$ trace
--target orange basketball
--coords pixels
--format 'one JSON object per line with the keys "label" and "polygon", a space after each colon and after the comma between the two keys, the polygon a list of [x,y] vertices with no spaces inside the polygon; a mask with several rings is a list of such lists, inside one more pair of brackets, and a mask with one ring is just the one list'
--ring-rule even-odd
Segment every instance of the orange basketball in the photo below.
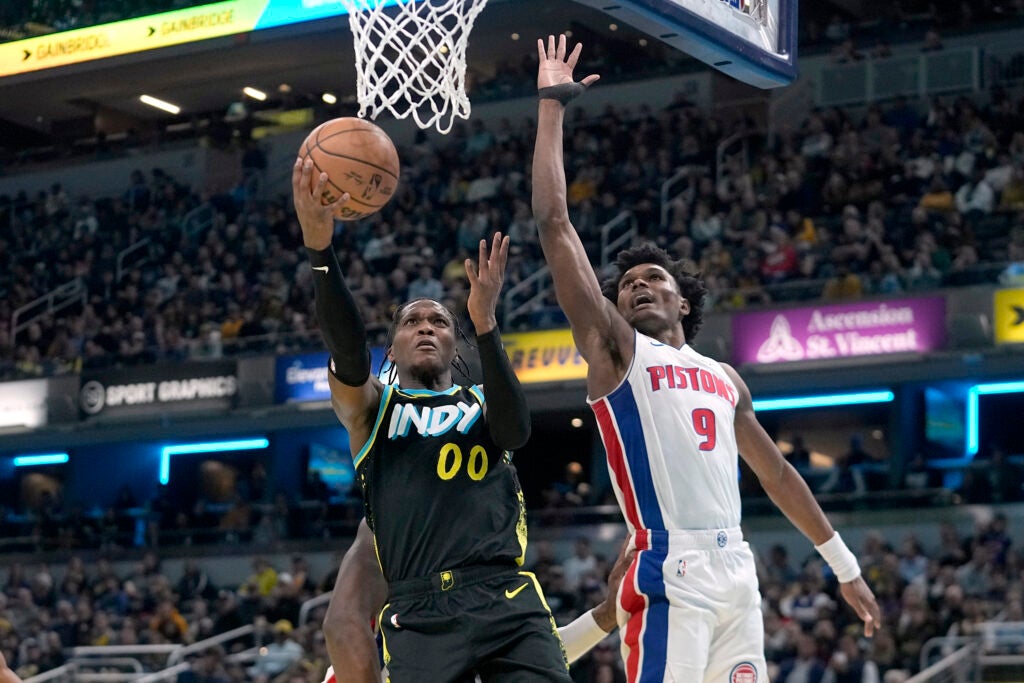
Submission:
{"label": "orange basketball", "polygon": [[321,171],[327,173],[329,178],[321,198],[322,204],[329,204],[348,192],[351,198],[337,213],[340,220],[354,220],[370,215],[381,209],[395,195],[400,173],[400,162],[394,143],[381,128],[368,121],[353,117],[343,117],[330,120],[320,125],[310,133],[300,147],[300,156],[313,158],[314,167],[312,182],[315,186]]}

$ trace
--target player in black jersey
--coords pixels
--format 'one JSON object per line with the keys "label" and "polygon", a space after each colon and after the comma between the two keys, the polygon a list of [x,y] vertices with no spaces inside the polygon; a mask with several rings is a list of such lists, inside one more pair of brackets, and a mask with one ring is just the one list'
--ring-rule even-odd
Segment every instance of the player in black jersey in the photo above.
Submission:
{"label": "player in black jersey", "polygon": [[521,571],[526,545],[525,507],[510,453],[529,439],[530,417],[523,392],[503,350],[494,315],[508,253],[508,238],[496,233],[490,247],[481,240],[478,263],[465,261],[471,291],[466,305],[475,330],[485,386],[460,386],[453,383],[451,367],[456,355],[457,320],[440,302],[420,298],[397,308],[387,355],[397,370],[398,384],[385,386],[371,373],[364,322],[344,281],[332,244],[334,210],[349,197],[324,207],[319,201],[328,176],[321,174],[311,191],[312,163],[298,159],[293,169],[293,199],[313,270],[317,316],[330,357],[329,376],[333,408],[348,433],[380,566],[388,585],[388,601],[380,615],[385,659],[392,683],[463,683],[479,675],[484,682],[570,681],[565,651],[535,576]]}
{"label": "player in black jersey", "polygon": [[[332,664],[324,676],[323,683],[380,683],[381,677],[377,644],[374,635],[377,617],[386,603],[388,590],[386,582],[381,574],[369,528],[364,519],[359,525],[355,539],[347,551],[339,568],[330,603],[324,619],[324,630]],[[635,555],[627,537],[609,574],[606,594],[603,601],[557,631],[564,642],[569,663],[574,663],[618,627],[617,598],[622,580]]]}

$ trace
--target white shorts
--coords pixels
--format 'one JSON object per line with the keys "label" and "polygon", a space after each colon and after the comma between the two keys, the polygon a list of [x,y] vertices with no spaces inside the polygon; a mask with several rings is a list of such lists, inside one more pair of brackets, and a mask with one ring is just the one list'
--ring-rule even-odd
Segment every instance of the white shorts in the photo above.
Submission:
{"label": "white shorts", "polygon": [[754,558],[739,528],[692,531],[637,530],[631,543],[638,551],[621,584],[618,599],[620,614],[622,653],[629,683],[768,683],[764,651],[763,621]]}

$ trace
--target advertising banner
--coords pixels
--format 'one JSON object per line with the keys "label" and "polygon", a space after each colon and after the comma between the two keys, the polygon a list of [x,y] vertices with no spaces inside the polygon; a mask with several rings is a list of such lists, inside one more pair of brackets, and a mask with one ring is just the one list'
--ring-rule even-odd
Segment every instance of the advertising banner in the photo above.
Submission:
{"label": "advertising banner", "polygon": [[[138,52],[339,15],[347,13],[341,0],[226,0],[219,2],[209,2],[197,6],[13,41],[0,45],[0,76],[4,76]],[[392,4],[395,0],[387,0],[386,4]]]}
{"label": "advertising banner", "polygon": [[994,336],[996,344],[1011,343],[1024,343],[1024,288],[999,290],[995,292],[993,305],[994,313]]}
{"label": "advertising banner", "polygon": [[735,314],[732,321],[733,357],[734,363],[771,363],[852,357],[911,352],[927,352],[942,348],[945,343],[945,299],[941,297],[919,298],[818,306]]}
{"label": "advertising banner", "polygon": [[47,405],[48,391],[48,381],[44,379],[29,380],[0,383],[0,428],[20,427],[33,428],[44,426],[47,422],[48,409]]}
{"label": "advertising banner", "polygon": [[[321,401],[330,400],[327,365],[330,354],[323,352],[277,357],[275,368],[275,403]],[[371,371],[376,373],[381,366],[384,356],[384,347],[372,347],[371,352]]]}
{"label": "advertising banner", "polygon": [[78,408],[83,417],[143,415],[171,412],[225,410],[234,406],[238,390],[236,366],[233,361],[220,361],[211,363],[187,363],[178,365],[152,366],[82,374]]}
{"label": "advertising banner", "polygon": [[556,381],[586,379],[587,364],[577,350],[570,329],[561,329],[526,333],[503,335],[503,340],[506,352],[519,379],[522,384]]}

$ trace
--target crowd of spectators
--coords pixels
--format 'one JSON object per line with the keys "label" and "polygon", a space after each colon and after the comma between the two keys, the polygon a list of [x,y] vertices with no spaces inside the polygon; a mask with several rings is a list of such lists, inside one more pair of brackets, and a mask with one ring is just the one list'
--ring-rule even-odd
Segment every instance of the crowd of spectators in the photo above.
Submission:
{"label": "crowd of spectators", "polygon": [[[938,546],[926,549],[914,535],[889,540],[878,533],[868,534],[858,556],[864,573],[877,595],[884,614],[884,625],[872,640],[863,638],[860,623],[839,597],[835,580],[814,554],[801,563],[792,564],[783,546],[773,546],[759,556],[759,573],[771,680],[783,683],[902,681],[921,669],[920,648],[932,637],[978,635],[980,623],[991,619],[1020,620],[1023,585],[1020,578],[1021,554],[1013,545],[1004,517],[997,515],[964,539],[950,524],[941,525]],[[536,543],[537,557],[533,566],[559,624],[603,600],[604,582],[611,559],[595,553],[585,536],[576,540],[571,556],[557,558],[549,544]],[[578,681],[624,681],[615,637],[605,640],[576,671]],[[933,655],[947,654],[950,648],[939,648]]]}
{"label": "crowd of spectators", "polygon": [[[849,48],[868,53],[874,57],[886,57],[894,44],[923,40],[930,41],[941,32],[953,32],[976,31],[995,24],[1009,24],[1024,18],[1024,5],[1014,0],[982,0],[978,2],[935,2],[931,0],[898,0],[894,2],[876,2],[869,9],[855,16],[845,12],[836,5],[824,3],[800,3],[799,42],[803,55],[822,49],[834,49],[837,54]],[[936,49],[932,41],[928,49]]]}
{"label": "crowd of spectators", "polygon": [[[314,578],[304,556],[254,557],[250,576],[236,586],[215,586],[198,560],[187,560],[180,576],[168,577],[156,552],[146,552],[133,571],[119,571],[105,558],[86,565],[78,555],[62,566],[6,564],[0,596],[0,650],[23,678],[65,663],[72,647],[90,645],[189,644],[253,623],[255,632],[189,657],[193,670],[182,674],[178,681],[272,681],[278,683],[319,682],[328,662],[319,626],[324,608],[313,609],[305,621],[300,619],[301,603],[332,588],[335,570]],[[857,617],[841,601],[834,578],[814,553],[794,564],[782,545],[762,549],[758,569],[772,680],[784,683],[900,682],[921,668],[921,647],[932,638],[978,635],[982,621],[1022,619],[1022,555],[1008,530],[1006,518],[998,514],[963,537],[950,523],[940,525],[935,547],[927,547],[912,533],[898,539],[868,532],[859,553],[860,564],[883,609],[884,623],[873,639],[864,639]],[[612,558],[596,553],[587,537],[579,537],[568,554],[559,557],[550,541],[532,544],[530,569],[536,573],[559,625],[603,600]],[[574,680],[585,683],[625,681],[615,636],[611,636],[572,669]],[[160,669],[166,662],[167,654],[141,657],[147,669]],[[260,655],[239,656],[243,649],[264,647]],[[936,657],[949,652],[947,647],[933,650]]]}
{"label": "crowd of spectators", "polygon": [[[569,209],[594,263],[600,263],[600,227],[624,210],[632,211],[642,237],[655,240],[702,272],[711,293],[705,307],[723,311],[800,298],[842,300],[996,281],[1009,263],[1024,261],[1024,102],[996,89],[985,106],[966,98],[936,99],[919,108],[907,99],[869,107],[862,118],[836,108],[812,113],[799,129],[785,130],[742,161],[737,155],[715,169],[715,147],[724,136],[753,129],[748,121],[726,124],[680,98],[662,111],[612,105],[600,112],[574,108],[566,139]],[[216,356],[226,350],[284,351],[317,346],[309,270],[301,248],[301,234],[287,197],[257,201],[243,192],[205,197],[155,168],[148,174],[136,171],[124,193],[106,198],[70,197],[59,184],[37,194],[0,198],[0,221],[9,227],[0,237],[0,376],[31,376],[90,367]],[[395,304],[413,295],[439,295],[454,310],[462,313],[467,292],[463,260],[484,236],[500,230],[512,236],[508,288],[535,272],[543,262],[529,205],[528,163],[534,137],[532,120],[488,125],[478,119],[437,140],[424,136],[403,150],[403,183],[387,210],[359,222],[339,224],[335,245],[374,342],[382,342]],[[15,334],[7,322],[16,308],[77,277],[86,289],[85,304],[36,319]],[[509,331],[565,324],[551,297],[515,320]],[[679,194],[662,208],[661,183],[680,169],[688,169]],[[149,241],[118,269],[118,252],[142,240]],[[183,220],[198,210],[208,221]]]}
{"label": "crowd of spectators", "polygon": [[[189,559],[173,582],[163,570],[159,555],[151,551],[143,556],[133,571],[121,574],[105,558],[86,566],[78,555],[61,567],[8,564],[0,600],[0,646],[13,669],[24,679],[61,665],[71,656],[71,648],[83,646],[188,645],[251,624],[253,632],[187,658],[193,667],[176,679],[181,683],[242,682],[319,683],[329,662],[319,626],[325,608],[312,609],[304,622],[300,610],[303,602],[332,588],[334,572],[318,582],[310,574],[308,561],[301,555],[279,560],[276,568],[268,558],[254,557],[251,575],[237,586],[216,587],[199,563]],[[147,670],[165,669],[169,651],[138,656]],[[258,654],[236,657],[237,652],[257,648]]]}

